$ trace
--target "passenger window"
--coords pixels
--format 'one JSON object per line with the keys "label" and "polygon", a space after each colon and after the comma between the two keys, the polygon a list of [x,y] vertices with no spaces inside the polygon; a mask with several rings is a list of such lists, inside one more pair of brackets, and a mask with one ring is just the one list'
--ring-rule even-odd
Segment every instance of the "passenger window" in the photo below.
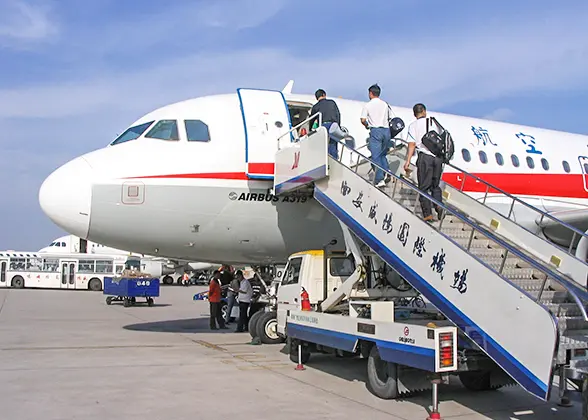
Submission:
{"label": "passenger window", "polygon": [[544,170],[548,171],[549,169],[549,165],[548,161],[544,158],[542,158],[541,161],[542,166]]}
{"label": "passenger window", "polygon": [[514,167],[519,167],[520,163],[519,164],[519,160],[517,156],[513,154],[512,156],[511,154],[511,160]]}
{"label": "passenger window", "polygon": [[300,270],[302,261],[302,257],[294,258],[289,261],[288,267],[283,277],[281,285],[297,284],[299,279]]}
{"label": "passenger window", "polygon": [[464,161],[466,162],[470,162],[471,160],[471,156],[469,150],[465,149],[462,149],[462,156]]}
{"label": "passenger window", "polygon": [[175,141],[179,140],[177,124],[176,120],[162,120],[157,122],[153,128],[149,132],[145,137],[150,138],[166,140],[171,140]]}
{"label": "passenger window", "polygon": [[562,163],[563,168],[566,173],[569,173],[570,171],[570,166],[568,162],[564,160]]}
{"label": "passenger window", "polygon": [[330,273],[332,276],[336,276],[340,277],[349,276],[355,271],[355,266],[353,261],[349,258],[330,258]]}
{"label": "passenger window", "polygon": [[528,167],[531,169],[534,169],[535,166],[534,161],[532,157],[528,156],[526,159]]}
{"label": "passenger window", "polygon": [[499,166],[503,166],[504,162],[503,156],[499,153],[496,153],[495,155],[496,161]]}
{"label": "passenger window", "polygon": [[113,145],[118,144],[137,139],[139,137],[150,127],[153,121],[145,123],[132,127],[128,129],[124,132],[116,139],[110,144]]}
{"label": "passenger window", "polygon": [[199,120],[185,120],[185,127],[187,135],[187,140],[190,141],[208,142],[210,139],[209,129],[207,125],[203,122]]}
{"label": "passenger window", "polygon": [[483,151],[479,151],[479,155],[480,161],[484,164],[486,164],[488,161],[486,153]]}

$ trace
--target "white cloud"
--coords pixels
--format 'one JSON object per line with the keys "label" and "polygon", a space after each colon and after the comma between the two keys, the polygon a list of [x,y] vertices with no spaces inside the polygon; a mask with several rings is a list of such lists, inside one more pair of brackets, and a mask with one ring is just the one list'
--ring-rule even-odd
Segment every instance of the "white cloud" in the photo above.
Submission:
{"label": "white cloud", "polygon": [[23,0],[4,0],[0,5],[0,45],[11,46],[15,46],[13,42],[27,42],[44,40],[58,34],[58,27],[55,21],[51,20],[48,8],[43,6],[35,6]]}
{"label": "white cloud", "polygon": [[481,118],[497,121],[507,122],[514,116],[514,112],[511,109],[507,108],[498,108],[486,115]]}
{"label": "white cloud", "polygon": [[229,30],[238,30],[257,27],[272,18],[286,6],[287,0],[214,0],[199,10],[199,14],[200,22],[206,26],[225,28]]}

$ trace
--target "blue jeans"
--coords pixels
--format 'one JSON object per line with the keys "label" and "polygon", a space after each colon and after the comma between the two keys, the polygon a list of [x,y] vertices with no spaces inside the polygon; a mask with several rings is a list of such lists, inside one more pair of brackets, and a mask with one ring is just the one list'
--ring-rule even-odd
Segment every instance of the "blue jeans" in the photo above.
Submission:
{"label": "blue jeans", "polygon": [[390,133],[389,128],[370,128],[370,136],[368,142],[368,150],[370,151],[372,160],[375,165],[372,166],[375,172],[374,180],[374,184],[377,184],[384,179],[385,175],[382,169],[389,170],[389,165],[386,156],[391,144]]}
{"label": "blue jeans", "polygon": [[[336,159],[338,159],[338,144],[336,140],[340,140],[337,138],[338,137],[331,134],[331,126],[334,124],[330,122],[325,122],[327,123],[323,123],[323,125],[327,130],[329,134],[328,153],[331,156]],[[337,127],[338,129],[338,124]]]}
{"label": "blue jeans", "polygon": [[226,316],[225,322],[227,323],[230,322],[232,310],[236,302],[236,295],[229,291],[227,294],[227,301],[228,299]]}

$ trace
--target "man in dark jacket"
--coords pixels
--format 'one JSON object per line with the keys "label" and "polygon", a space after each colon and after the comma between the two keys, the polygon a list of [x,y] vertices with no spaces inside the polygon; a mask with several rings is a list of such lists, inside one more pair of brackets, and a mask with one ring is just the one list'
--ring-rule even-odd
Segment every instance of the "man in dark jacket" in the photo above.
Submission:
{"label": "man in dark jacket", "polygon": [[[338,145],[337,140],[342,140],[349,137],[340,127],[341,121],[340,112],[335,101],[326,98],[326,93],[324,89],[319,89],[315,92],[315,96],[318,101],[312,108],[311,115],[313,115],[320,112],[322,117],[322,124],[327,130],[329,134],[328,154],[338,160]],[[318,120],[318,116],[309,121],[309,125],[311,128],[316,120]]]}

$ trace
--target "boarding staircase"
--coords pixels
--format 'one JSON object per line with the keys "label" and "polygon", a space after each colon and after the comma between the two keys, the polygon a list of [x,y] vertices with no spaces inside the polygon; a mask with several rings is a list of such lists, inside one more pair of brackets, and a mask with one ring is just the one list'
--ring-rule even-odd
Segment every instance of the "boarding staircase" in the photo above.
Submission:
{"label": "boarding staircase", "polygon": [[[443,203],[436,202],[429,195],[424,196],[443,209],[444,216],[435,223],[425,222],[420,214],[419,196],[424,194],[411,182],[391,170],[391,180],[386,188],[376,188],[369,180],[372,164],[367,157],[341,143],[341,157],[338,161],[327,155],[328,133],[322,126],[299,141],[280,148],[276,154],[274,182],[274,194],[281,194],[310,186],[314,188],[314,197],[357,237],[367,245],[449,319],[500,367],[529,392],[545,401],[549,398],[554,375],[557,371],[563,379],[570,370],[584,372],[587,361],[580,359],[570,362],[572,351],[588,349],[588,316],[586,312],[588,297],[585,285],[588,266],[568,252],[538,237],[515,222],[510,216],[498,212],[449,185],[445,186]],[[489,185],[488,191],[498,190]]]}

